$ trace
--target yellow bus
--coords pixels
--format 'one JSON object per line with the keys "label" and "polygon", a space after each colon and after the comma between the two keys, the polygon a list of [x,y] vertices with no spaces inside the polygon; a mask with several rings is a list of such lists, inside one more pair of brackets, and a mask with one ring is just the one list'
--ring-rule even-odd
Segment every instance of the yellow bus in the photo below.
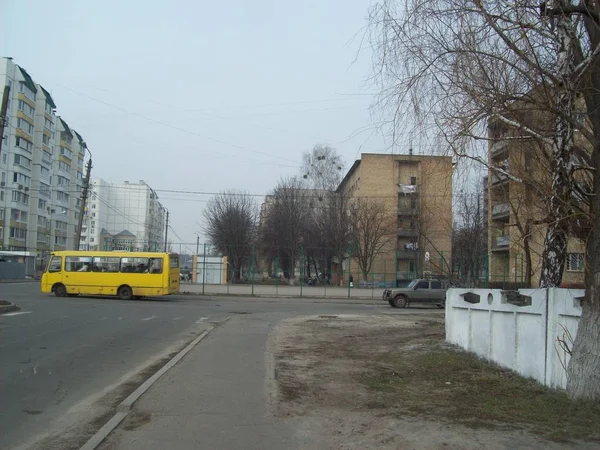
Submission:
{"label": "yellow bus", "polygon": [[52,253],[45,272],[42,277],[41,284],[41,291],[47,293],[53,293],[58,297],[82,295],[115,295],[124,300],[146,296],[160,296],[178,293],[180,286],[180,277],[179,256],[175,254],[142,252],[125,252],[117,251],[109,252],[97,251],[57,251]]}

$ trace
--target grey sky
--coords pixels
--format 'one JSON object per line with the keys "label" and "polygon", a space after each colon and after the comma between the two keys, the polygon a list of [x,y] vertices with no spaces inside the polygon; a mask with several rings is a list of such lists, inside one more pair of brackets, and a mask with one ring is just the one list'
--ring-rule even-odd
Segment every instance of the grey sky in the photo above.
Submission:
{"label": "grey sky", "polygon": [[[367,49],[358,53],[369,1],[346,0],[295,2],[256,1],[204,2],[176,0],[165,2],[135,0],[94,2],[75,0],[54,1],[0,0],[0,55],[10,56],[53,94],[60,115],[84,136],[94,156],[93,175],[109,181],[144,180],[156,189],[215,192],[233,188],[258,193],[267,193],[282,175],[298,173],[301,153],[319,142],[336,147],[349,167],[359,151],[389,151],[380,133],[356,133],[372,123],[369,110],[373,88],[365,82],[371,71],[371,55]],[[159,192],[162,203],[169,209],[176,233],[186,242],[194,242],[202,209],[209,197]]]}

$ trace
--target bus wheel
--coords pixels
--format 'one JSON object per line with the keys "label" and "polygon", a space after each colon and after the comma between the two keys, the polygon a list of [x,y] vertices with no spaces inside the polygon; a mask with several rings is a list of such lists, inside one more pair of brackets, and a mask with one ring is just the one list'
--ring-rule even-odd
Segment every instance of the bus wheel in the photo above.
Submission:
{"label": "bus wheel", "polygon": [[133,298],[133,294],[132,290],[129,286],[125,285],[120,287],[119,288],[117,292],[118,297],[123,300],[130,300]]}
{"label": "bus wheel", "polygon": [[58,284],[54,286],[54,293],[56,297],[64,297],[67,295],[67,291],[65,286],[62,284]]}

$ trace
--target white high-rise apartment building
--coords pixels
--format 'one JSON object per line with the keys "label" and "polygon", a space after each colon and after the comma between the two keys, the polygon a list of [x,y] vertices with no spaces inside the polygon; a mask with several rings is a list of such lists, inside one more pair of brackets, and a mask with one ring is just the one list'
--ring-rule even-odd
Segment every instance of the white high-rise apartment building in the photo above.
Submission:
{"label": "white high-rise apartment building", "polygon": [[90,197],[87,203],[82,230],[81,248],[95,250],[164,251],[165,215],[166,211],[159,201],[156,192],[143,181],[114,184],[108,183],[101,179],[97,178],[92,180],[91,185]]}
{"label": "white high-rise apartment building", "polygon": [[81,136],[56,115],[56,106],[50,93],[39,84],[35,83],[26,70],[14,63],[11,58],[0,58],[0,86],[10,86],[10,92],[0,160],[0,248],[11,251],[28,251],[36,254],[42,264],[51,250],[73,249],[75,244],[83,175],[85,144]]}

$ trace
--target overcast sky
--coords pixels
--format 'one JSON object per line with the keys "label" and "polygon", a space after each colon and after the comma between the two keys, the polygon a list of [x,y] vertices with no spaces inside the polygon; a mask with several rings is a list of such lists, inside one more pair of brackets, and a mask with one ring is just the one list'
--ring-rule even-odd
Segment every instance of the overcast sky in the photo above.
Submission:
{"label": "overcast sky", "polygon": [[171,242],[195,242],[198,231],[203,242],[202,210],[210,196],[160,192],[164,190],[216,192],[228,189],[242,189],[261,195],[271,190],[281,176],[299,173],[301,154],[317,143],[329,144],[340,152],[349,167],[360,152],[390,152],[385,139],[374,129],[369,108],[375,88],[367,81],[371,73],[371,52],[361,43],[369,2],[364,0],[252,1],[233,0],[229,2],[128,0],[95,2],[76,0],[0,0],[0,55],[12,57],[52,94],[62,117],[83,136],[94,156],[93,176],[114,182],[144,180],[159,191],[161,201],[170,212],[176,236]]}

